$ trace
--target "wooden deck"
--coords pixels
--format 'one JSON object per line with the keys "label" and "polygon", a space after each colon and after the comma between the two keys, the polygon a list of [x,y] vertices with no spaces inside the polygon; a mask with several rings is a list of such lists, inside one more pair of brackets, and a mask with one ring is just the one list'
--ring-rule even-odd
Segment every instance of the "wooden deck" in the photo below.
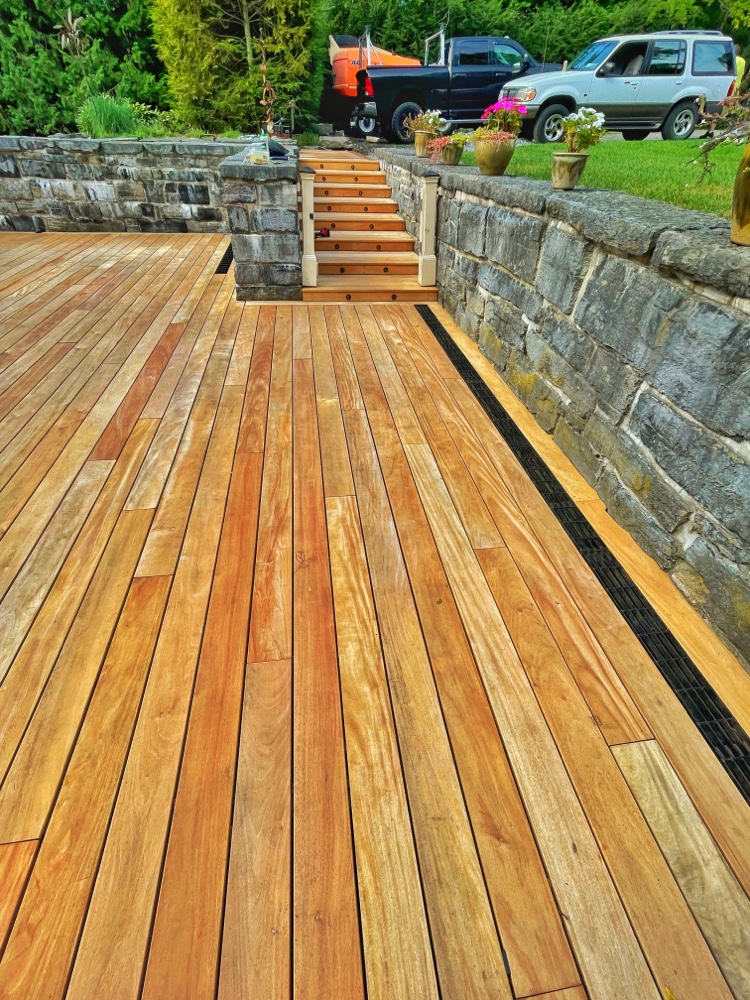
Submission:
{"label": "wooden deck", "polygon": [[[411,304],[265,305],[235,302],[232,275],[214,275],[227,238],[198,236],[2,234],[0,242],[0,994],[3,1000],[391,1000],[750,1000],[750,810]],[[747,675],[674,596],[675,629],[691,631],[738,715],[750,705]],[[568,469],[565,484],[583,505],[597,503]],[[621,538],[622,559],[640,562]]]}

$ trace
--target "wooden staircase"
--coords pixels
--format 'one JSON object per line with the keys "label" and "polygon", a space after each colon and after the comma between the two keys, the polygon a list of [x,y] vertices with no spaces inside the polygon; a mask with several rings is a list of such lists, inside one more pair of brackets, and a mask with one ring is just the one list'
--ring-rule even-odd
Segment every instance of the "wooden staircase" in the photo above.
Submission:
{"label": "wooden staircase", "polygon": [[436,301],[437,288],[420,286],[418,279],[419,257],[414,251],[414,238],[406,232],[406,227],[377,162],[357,153],[320,150],[301,150],[300,163],[316,171],[314,186],[314,230],[329,229],[329,237],[315,236],[315,253],[318,263],[318,286],[303,288],[303,300],[308,301]]}

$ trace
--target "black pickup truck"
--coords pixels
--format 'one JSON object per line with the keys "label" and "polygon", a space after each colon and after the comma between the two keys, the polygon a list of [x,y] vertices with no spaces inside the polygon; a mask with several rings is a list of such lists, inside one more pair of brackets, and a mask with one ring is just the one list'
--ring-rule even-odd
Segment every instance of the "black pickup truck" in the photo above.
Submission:
{"label": "black pickup truck", "polygon": [[398,142],[411,141],[403,123],[405,118],[425,110],[439,110],[446,120],[457,125],[478,123],[486,107],[497,101],[500,91],[510,80],[528,73],[559,71],[562,67],[558,64],[540,64],[518,43],[508,37],[460,37],[446,41],[439,64],[409,67],[373,67],[357,72],[358,98],[350,123],[352,128],[361,135],[381,133]]}

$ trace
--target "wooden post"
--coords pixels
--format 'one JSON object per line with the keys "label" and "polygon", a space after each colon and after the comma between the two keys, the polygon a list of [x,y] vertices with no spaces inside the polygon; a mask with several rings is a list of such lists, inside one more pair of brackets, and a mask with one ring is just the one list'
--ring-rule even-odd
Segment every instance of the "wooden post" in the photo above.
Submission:
{"label": "wooden post", "polygon": [[435,252],[436,247],[437,207],[439,173],[428,173],[423,177],[422,190],[422,201],[419,228],[420,254],[418,272],[418,281],[421,286],[434,286],[436,282],[436,270],[437,264]]}
{"label": "wooden post", "polygon": [[318,283],[318,264],[315,252],[314,195],[315,170],[309,167],[300,167],[301,195],[302,235],[302,287],[316,287]]}

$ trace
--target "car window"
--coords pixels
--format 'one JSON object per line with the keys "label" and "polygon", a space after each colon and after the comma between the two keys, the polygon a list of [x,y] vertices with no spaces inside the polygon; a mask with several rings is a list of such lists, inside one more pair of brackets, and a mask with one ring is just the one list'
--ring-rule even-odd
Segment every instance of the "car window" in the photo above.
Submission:
{"label": "car window", "polygon": [[601,40],[593,43],[581,52],[568,66],[568,70],[592,70],[597,68],[615,48],[616,42],[608,40]]}
{"label": "car window", "polygon": [[487,39],[478,39],[474,40],[463,40],[459,48],[458,55],[458,65],[465,66],[486,66],[489,62],[489,54],[488,50],[489,44]]}
{"label": "car window", "polygon": [[491,63],[510,69],[515,69],[520,68],[523,58],[522,54],[512,46],[505,42],[493,42],[490,47],[490,59]]}
{"label": "car window", "polygon": [[734,56],[732,43],[729,39],[725,41],[696,41],[694,46],[693,59],[693,74],[698,75],[728,75],[734,73]]}
{"label": "car window", "polygon": [[645,61],[647,46],[645,40],[635,42],[627,42],[620,45],[607,61],[607,76],[618,76],[631,77],[640,75]]}
{"label": "car window", "polygon": [[647,75],[651,76],[678,75],[684,71],[686,59],[686,42],[677,40],[655,41]]}

